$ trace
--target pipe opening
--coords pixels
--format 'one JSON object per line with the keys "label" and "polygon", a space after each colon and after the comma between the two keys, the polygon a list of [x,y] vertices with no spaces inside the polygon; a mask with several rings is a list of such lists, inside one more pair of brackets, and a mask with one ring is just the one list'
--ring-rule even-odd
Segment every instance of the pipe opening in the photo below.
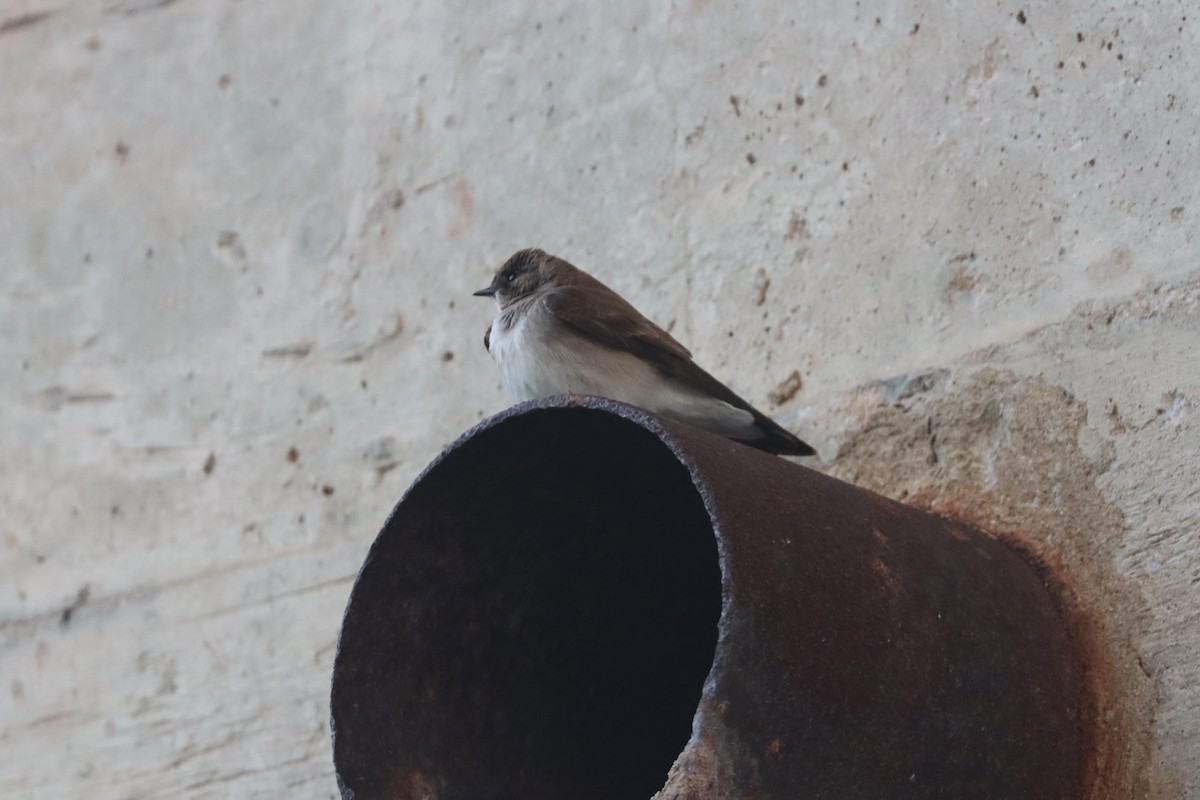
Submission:
{"label": "pipe opening", "polygon": [[467,440],[422,478],[396,510],[370,552],[347,610],[334,671],[335,760],[344,797],[437,800],[562,799],[645,800],[662,787],[673,761],[686,745],[706,677],[712,665],[721,606],[721,578],[711,521],[686,469],[654,435],[615,415],[574,408],[555,408],[514,417]]}

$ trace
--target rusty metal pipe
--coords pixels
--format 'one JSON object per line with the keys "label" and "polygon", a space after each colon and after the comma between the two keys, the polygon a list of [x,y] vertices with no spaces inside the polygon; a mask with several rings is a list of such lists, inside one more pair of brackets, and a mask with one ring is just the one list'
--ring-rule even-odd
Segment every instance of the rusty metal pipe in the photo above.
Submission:
{"label": "rusty metal pipe", "polygon": [[1063,800],[1080,796],[1086,744],[1081,730],[1082,678],[1050,593],[1023,559],[986,534],[703,432],[665,423],[637,408],[597,398],[558,398],[515,407],[480,424],[443,453],[410,488],[371,547],[347,607],[333,674],[334,759],[343,797],[358,800],[646,800],[715,800],[729,798],[996,798]]}

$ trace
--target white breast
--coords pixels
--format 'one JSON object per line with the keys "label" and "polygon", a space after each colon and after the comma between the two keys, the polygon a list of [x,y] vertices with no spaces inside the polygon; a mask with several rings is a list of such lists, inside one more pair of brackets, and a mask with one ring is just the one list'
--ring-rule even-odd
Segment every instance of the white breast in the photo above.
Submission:
{"label": "white breast", "polygon": [[544,338],[532,332],[528,313],[517,316],[513,325],[507,325],[505,316],[498,317],[491,328],[490,352],[498,367],[502,383],[509,394],[519,401],[531,400],[569,392],[565,385],[570,382],[557,374],[553,349],[545,344]]}
{"label": "white breast", "polygon": [[[502,382],[506,390],[518,401],[537,399],[562,394],[588,394],[619,398],[617,386],[624,383],[653,380],[651,367],[632,357],[618,358],[614,351],[594,344],[565,329],[544,310],[533,306],[507,326],[505,315],[498,318],[492,328],[491,353],[498,366]],[[629,360],[630,364],[620,364],[620,360]]]}

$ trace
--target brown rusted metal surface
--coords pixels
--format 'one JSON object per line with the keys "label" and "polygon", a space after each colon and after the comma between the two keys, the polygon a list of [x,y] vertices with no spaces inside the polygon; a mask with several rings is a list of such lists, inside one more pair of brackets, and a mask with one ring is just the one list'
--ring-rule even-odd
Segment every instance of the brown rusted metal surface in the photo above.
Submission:
{"label": "brown rusted metal surface", "polygon": [[333,679],[334,758],[344,797],[359,800],[625,800],[693,800],[823,798],[979,798],[1039,800],[1079,798],[1086,751],[1080,728],[1083,682],[1051,597],[1034,571],[1003,545],[974,528],[910,508],[794,464],[701,432],[665,424],[638,409],[596,398],[560,398],[516,407],[475,427],[432,464],[401,500],[371,549],[347,608]]}

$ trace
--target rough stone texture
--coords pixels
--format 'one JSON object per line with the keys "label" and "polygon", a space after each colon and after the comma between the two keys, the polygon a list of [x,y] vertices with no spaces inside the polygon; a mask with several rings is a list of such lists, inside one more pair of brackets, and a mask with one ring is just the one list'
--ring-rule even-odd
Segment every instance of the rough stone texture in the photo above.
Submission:
{"label": "rough stone texture", "polygon": [[0,642],[0,785],[19,798],[333,797],[326,713],[329,669],[342,606],[366,546],[409,479],[462,428],[507,404],[479,343],[492,309],[468,295],[511,250],[536,243],[596,273],[689,344],[704,364],[820,448],[826,469],[877,490],[980,521],[1044,559],[1066,586],[1100,694],[1096,797],[1200,798],[1200,424],[1200,247],[1194,239],[1200,157],[1200,21],[1180,2],[944,5],[900,1],[874,8],[843,2],[516,3],[133,0],[0,0]]}

